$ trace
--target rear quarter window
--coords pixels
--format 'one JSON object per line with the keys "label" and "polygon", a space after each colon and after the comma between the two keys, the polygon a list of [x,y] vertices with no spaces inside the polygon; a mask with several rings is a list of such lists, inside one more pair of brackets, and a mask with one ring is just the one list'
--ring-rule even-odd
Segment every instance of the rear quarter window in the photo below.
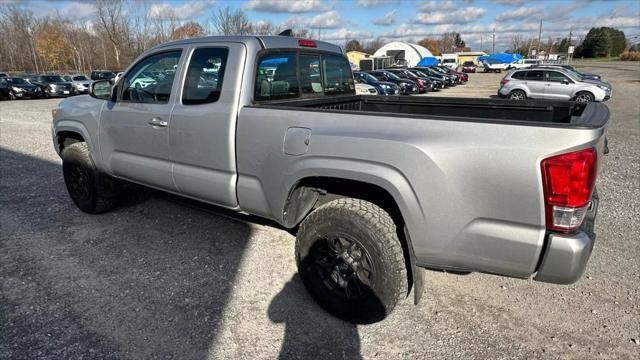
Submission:
{"label": "rear quarter window", "polygon": [[513,74],[512,73],[511,78],[520,80],[524,79],[526,71],[517,71]]}

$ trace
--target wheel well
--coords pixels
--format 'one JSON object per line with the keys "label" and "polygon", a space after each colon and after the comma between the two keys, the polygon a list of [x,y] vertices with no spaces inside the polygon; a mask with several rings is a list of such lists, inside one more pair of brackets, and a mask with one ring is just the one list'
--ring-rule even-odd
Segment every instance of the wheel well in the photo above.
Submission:
{"label": "wheel well", "polygon": [[[300,180],[290,192],[285,207],[285,222],[292,222],[296,226],[314,209],[335,199],[348,197],[368,201],[387,211],[397,225],[398,235],[402,245],[407,269],[409,287],[408,292],[412,289],[415,276],[414,271],[413,250],[411,241],[405,233],[405,223],[399,207],[392,195],[382,187],[372,184],[355,180],[326,177],[313,177]],[[312,193],[316,195],[312,197],[300,195]],[[300,204],[306,200],[307,204]]]}
{"label": "wheel well", "polygon": [[84,138],[78,133],[70,131],[62,131],[57,134],[57,145],[60,153],[65,148],[70,145],[77,142],[85,142]]}

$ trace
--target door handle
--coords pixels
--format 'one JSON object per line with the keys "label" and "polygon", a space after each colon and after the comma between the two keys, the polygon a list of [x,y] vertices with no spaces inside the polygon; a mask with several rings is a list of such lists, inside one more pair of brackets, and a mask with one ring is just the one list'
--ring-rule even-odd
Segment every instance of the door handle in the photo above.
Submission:
{"label": "door handle", "polygon": [[150,125],[158,127],[164,127],[168,126],[168,122],[167,121],[163,121],[162,118],[158,117],[154,117],[147,123]]}

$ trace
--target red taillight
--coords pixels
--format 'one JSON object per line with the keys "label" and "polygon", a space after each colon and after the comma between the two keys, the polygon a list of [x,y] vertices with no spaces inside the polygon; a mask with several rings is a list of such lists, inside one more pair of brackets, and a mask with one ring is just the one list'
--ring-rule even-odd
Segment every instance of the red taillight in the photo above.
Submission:
{"label": "red taillight", "polygon": [[306,39],[301,39],[298,41],[298,45],[302,47],[311,47],[316,48],[316,46],[317,46],[315,41]]}
{"label": "red taillight", "polygon": [[545,203],[546,223],[548,230],[571,231],[580,226],[586,214],[587,209],[595,183],[597,168],[597,151],[593,148],[555,156],[542,160],[541,166]]}
{"label": "red taillight", "polygon": [[509,81],[510,80],[503,79],[500,81],[500,85],[502,86],[506,85]]}

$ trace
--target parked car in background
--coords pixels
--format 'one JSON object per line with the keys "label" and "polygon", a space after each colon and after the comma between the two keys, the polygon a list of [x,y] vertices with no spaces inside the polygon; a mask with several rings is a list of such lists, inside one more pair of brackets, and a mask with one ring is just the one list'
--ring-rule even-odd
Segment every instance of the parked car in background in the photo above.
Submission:
{"label": "parked car in background", "polygon": [[555,68],[561,68],[572,72],[577,74],[581,77],[585,79],[602,80],[601,76],[599,75],[594,74],[577,70],[576,68],[570,65],[566,64],[543,64],[541,65],[536,65],[533,67]]}
{"label": "parked car in background", "polygon": [[400,92],[400,88],[395,83],[391,82],[383,81],[379,81],[377,78],[370,74],[365,72],[354,72],[354,78],[358,81],[374,87],[380,95],[398,95]]}
{"label": "parked car in background", "polygon": [[537,99],[564,100],[570,100],[580,102],[607,101],[611,96],[611,87],[601,82],[583,80],[565,70],[559,69],[551,69],[534,68],[526,70],[515,70],[510,72],[501,80],[498,95],[502,97],[507,97],[514,100],[524,100],[528,98]]}
{"label": "parked car in background", "polygon": [[457,84],[461,84],[468,81],[468,75],[455,69],[447,67],[445,66],[437,65],[433,67],[437,70],[441,70],[442,73],[454,76],[454,80],[457,80]]}
{"label": "parked car in background", "polygon": [[458,66],[458,62],[459,56],[456,54],[442,54],[440,64],[449,68],[457,68]]}
{"label": "parked car in background", "polygon": [[42,92],[44,97],[60,96],[64,97],[74,95],[75,92],[72,86],[71,82],[65,81],[61,76],[57,75],[36,75],[29,78],[29,82],[39,87]]}
{"label": "parked car in background", "polygon": [[10,98],[14,99],[35,98],[40,98],[44,96],[41,90],[38,86],[32,84],[23,78],[19,77],[12,77],[10,78],[5,78],[9,84],[10,88]]}
{"label": "parked car in background", "polygon": [[370,74],[379,80],[379,81],[395,83],[400,89],[400,94],[407,95],[411,94],[418,93],[418,87],[416,83],[412,81],[407,79],[403,79],[392,73],[385,70],[375,70],[366,72]]}
{"label": "parked car in background", "polygon": [[94,81],[98,80],[111,79],[115,78],[116,74],[112,71],[104,70],[93,70],[90,75],[90,79]]}
{"label": "parked car in background", "polygon": [[118,81],[122,76],[125,73],[121,72],[118,72],[114,78],[113,80],[114,84],[118,82]]}
{"label": "parked car in background", "polygon": [[424,73],[429,76],[434,77],[444,82],[445,87],[455,86],[456,82],[456,77],[453,77],[443,73],[442,72],[437,70],[433,67],[420,67],[419,69]]}
{"label": "parked car in background", "polygon": [[67,75],[63,76],[64,80],[71,83],[73,88],[77,94],[84,94],[88,93],[90,88],[91,80],[84,75],[80,74],[74,74],[72,75]]}
{"label": "parked car in background", "polygon": [[428,79],[432,85],[431,88],[432,91],[438,91],[445,88],[445,82],[443,79],[429,75],[428,73],[422,71],[420,71],[425,69],[421,67],[417,67],[415,68],[410,68],[411,71],[420,77]]}
{"label": "parked car in background", "polygon": [[472,61],[467,61],[462,64],[462,72],[467,73],[475,73],[477,68],[477,65]]}
{"label": "parked car in background", "polygon": [[367,84],[362,80],[357,78],[354,79],[355,83],[355,86],[356,94],[363,95],[378,95],[378,92],[375,87],[372,86]]}
{"label": "parked car in background", "polygon": [[8,74],[3,72],[0,72],[0,78],[7,77],[8,77]]}
{"label": "parked car in background", "polygon": [[0,98],[7,99],[11,99],[10,85],[6,79],[6,77],[0,77]]}
{"label": "parked car in background", "polygon": [[413,81],[417,85],[419,93],[425,93],[431,89],[430,83],[427,78],[424,78],[417,75],[406,69],[402,68],[393,68],[389,69],[384,70],[392,73],[401,78]]}

